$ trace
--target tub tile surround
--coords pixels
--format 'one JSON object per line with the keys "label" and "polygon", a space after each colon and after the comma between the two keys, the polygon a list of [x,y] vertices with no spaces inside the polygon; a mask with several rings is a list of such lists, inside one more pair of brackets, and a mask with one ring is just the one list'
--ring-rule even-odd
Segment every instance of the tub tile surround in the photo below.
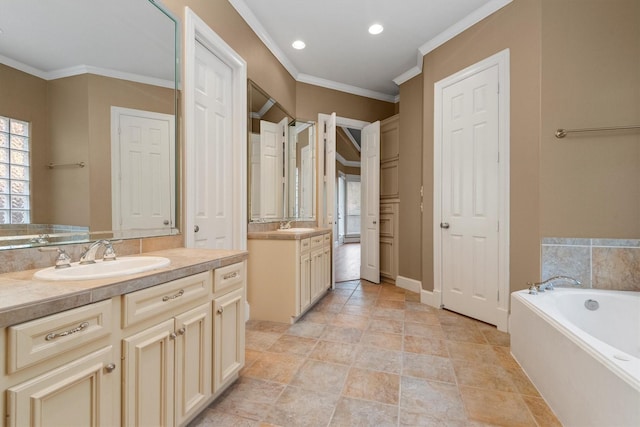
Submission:
{"label": "tub tile surround", "polygon": [[585,286],[600,289],[635,291],[640,291],[640,239],[600,239],[578,238],[542,238],[542,279],[558,275],[566,275],[574,277],[581,281]]}
{"label": "tub tile surround", "polygon": [[[257,426],[475,426],[561,426],[554,415],[510,354],[510,336],[490,325],[447,311],[420,304],[418,294],[388,284],[374,285],[364,281],[341,282],[294,325],[252,320],[247,323],[246,364],[238,381],[192,423],[189,427]],[[395,310],[390,317],[388,310]]]}

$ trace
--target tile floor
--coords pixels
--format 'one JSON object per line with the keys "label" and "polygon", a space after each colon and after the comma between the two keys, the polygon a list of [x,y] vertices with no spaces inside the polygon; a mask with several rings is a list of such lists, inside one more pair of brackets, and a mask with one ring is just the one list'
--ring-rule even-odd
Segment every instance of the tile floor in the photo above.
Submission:
{"label": "tile floor", "polygon": [[509,353],[509,335],[489,325],[446,311],[419,304],[419,295],[388,284],[375,285],[357,280],[339,284],[295,325],[253,321],[247,322],[246,343],[246,365],[237,381],[192,423],[190,427],[221,426],[556,426],[560,424]]}

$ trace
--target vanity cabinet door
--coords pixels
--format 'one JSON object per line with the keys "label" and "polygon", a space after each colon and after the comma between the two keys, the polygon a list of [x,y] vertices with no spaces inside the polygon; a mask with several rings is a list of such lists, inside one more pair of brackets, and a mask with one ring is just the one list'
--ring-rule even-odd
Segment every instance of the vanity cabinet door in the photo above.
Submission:
{"label": "vanity cabinet door", "polygon": [[315,300],[323,291],[322,286],[324,279],[324,253],[322,247],[321,249],[316,250],[311,253],[311,272],[310,276],[311,284],[311,301]]}
{"label": "vanity cabinet door", "polygon": [[298,311],[296,311],[296,315],[300,315],[309,305],[311,302],[311,283],[312,267],[311,256],[308,252],[300,256],[300,270],[299,287],[300,285],[299,294],[300,298]]}
{"label": "vanity cabinet door", "polygon": [[122,404],[123,418],[122,422],[124,426],[174,426],[174,387],[175,371],[174,362],[175,346],[174,319],[172,318],[123,340],[123,399]]}
{"label": "vanity cabinet door", "polygon": [[176,421],[179,426],[189,417],[199,411],[211,394],[212,347],[212,310],[209,302],[180,315],[175,318],[176,344]]}
{"label": "vanity cabinet door", "polygon": [[114,391],[119,384],[119,378],[112,345],[108,346],[7,390],[7,426],[30,426],[34,427],[47,426],[109,426],[118,424],[118,420],[113,420],[114,402]]}
{"label": "vanity cabinet door", "polygon": [[245,349],[244,291],[244,286],[214,299],[214,377],[214,385],[213,390],[214,394],[234,377],[244,365]]}

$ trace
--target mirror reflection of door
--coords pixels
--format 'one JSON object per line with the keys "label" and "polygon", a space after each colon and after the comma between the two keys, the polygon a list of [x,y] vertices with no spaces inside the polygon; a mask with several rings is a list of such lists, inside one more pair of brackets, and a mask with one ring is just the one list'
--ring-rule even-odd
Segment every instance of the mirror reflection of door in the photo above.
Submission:
{"label": "mirror reflection of door", "polygon": [[346,175],[340,171],[339,175],[338,186],[338,241],[339,245],[345,244],[346,224],[346,216],[345,207],[347,194],[346,193]]}
{"label": "mirror reflection of door", "polygon": [[259,185],[261,195],[259,201],[259,217],[265,219],[280,219],[284,217],[285,195],[284,187],[286,180],[286,148],[288,119],[286,117],[278,123],[273,123],[263,120],[260,121],[260,137],[259,156],[260,160],[259,173],[260,180]]}
{"label": "mirror reflection of door", "polygon": [[134,236],[138,230],[165,232],[171,228],[172,223],[174,184],[173,180],[174,168],[173,154],[175,147],[174,116],[160,113],[116,107],[112,107],[112,218],[114,234],[120,237],[133,237],[128,235],[124,236],[121,230],[131,230]]}

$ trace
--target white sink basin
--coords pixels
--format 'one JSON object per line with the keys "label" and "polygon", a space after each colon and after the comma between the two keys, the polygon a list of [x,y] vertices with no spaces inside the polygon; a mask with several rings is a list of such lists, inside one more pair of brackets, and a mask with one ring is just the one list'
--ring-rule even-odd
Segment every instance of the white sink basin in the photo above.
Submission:
{"label": "white sink basin", "polygon": [[171,262],[168,258],[152,256],[138,256],[134,257],[119,258],[112,261],[107,261],[97,260],[95,264],[80,265],[72,262],[71,267],[60,269],[53,267],[46,268],[38,271],[33,275],[34,279],[54,281],[85,280],[113,277],[139,273],[168,266]]}
{"label": "white sink basin", "polygon": [[289,232],[293,233],[306,232],[310,232],[315,231],[315,228],[309,228],[299,227],[299,228],[279,229],[276,231],[283,232]]}

